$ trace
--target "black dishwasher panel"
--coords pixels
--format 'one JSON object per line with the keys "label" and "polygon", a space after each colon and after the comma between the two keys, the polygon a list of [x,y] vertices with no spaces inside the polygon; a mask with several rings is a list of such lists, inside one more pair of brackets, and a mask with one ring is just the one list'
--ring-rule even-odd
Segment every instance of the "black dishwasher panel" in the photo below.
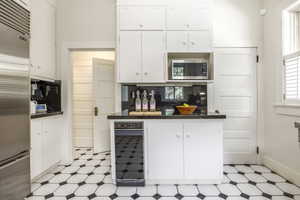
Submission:
{"label": "black dishwasher panel", "polygon": [[115,137],[115,144],[116,166],[116,182],[117,186],[145,186],[144,169],[144,133],[143,122],[115,122],[115,131],[114,129]]}

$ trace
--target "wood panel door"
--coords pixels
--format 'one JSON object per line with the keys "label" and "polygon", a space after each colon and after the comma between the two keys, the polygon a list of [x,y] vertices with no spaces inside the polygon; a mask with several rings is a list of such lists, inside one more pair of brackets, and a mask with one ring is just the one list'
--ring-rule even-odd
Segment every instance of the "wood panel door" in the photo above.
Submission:
{"label": "wood panel door", "polygon": [[115,81],[114,66],[114,62],[109,60],[99,59],[94,58],[93,61],[93,89],[95,109],[94,122],[93,136],[94,148],[94,152],[102,152],[110,150],[110,133],[109,122],[107,119],[107,115],[111,114],[116,110],[114,109],[115,103]]}
{"label": "wood panel door", "polygon": [[257,146],[257,132],[256,128],[257,110],[257,93],[256,70],[257,65],[256,58],[257,53],[256,48],[218,48],[215,52],[214,62],[215,78],[215,108],[227,114],[227,118],[224,125],[224,141],[225,163],[257,163],[257,158],[256,148]]}

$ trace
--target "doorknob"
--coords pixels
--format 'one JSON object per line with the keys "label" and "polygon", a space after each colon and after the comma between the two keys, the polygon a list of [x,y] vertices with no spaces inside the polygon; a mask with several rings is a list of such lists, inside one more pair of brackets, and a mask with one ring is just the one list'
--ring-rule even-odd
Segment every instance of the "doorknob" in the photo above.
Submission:
{"label": "doorknob", "polygon": [[98,116],[98,111],[99,113],[98,107],[94,107],[94,115],[97,116]]}

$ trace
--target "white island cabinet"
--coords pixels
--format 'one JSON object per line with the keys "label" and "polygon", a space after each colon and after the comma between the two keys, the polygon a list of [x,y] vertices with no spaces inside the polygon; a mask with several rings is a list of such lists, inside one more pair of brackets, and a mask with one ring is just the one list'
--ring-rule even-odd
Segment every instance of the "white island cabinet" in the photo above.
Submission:
{"label": "white island cabinet", "polygon": [[162,119],[130,119],[117,119],[111,120],[112,158],[112,175],[114,183],[115,181],[115,162],[114,153],[115,149],[114,142],[114,121],[144,121],[144,160],[145,180],[146,184],[218,184],[222,182],[223,176],[223,125],[224,119],[218,118],[196,119],[170,119],[166,118]]}

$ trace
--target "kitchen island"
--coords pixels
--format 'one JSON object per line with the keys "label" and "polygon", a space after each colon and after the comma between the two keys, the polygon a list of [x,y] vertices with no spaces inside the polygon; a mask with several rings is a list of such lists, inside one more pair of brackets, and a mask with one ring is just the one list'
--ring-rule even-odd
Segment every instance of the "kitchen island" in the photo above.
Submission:
{"label": "kitchen island", "polygon": [[[144,179],[144,184],[220,184],[223,178],[223,123],[226,116],[214,113],[208,114],[179,115],[145,116],[130,116],[125,113],[109,115],[111,134],[112,176],[114,184],[131,172],[130,168],[132,169],[131,173],[134,177],[134,172],[143,174],[136,179]],[[142,134],[139,140],[131,137],[137,135],[137,128],[129,129],[138,123]],[[119,131],[127,125],[127,130],[123,132],[128,134],[129,139],[119,138],[123,134]],[[134,148],[130,149],[130,140],[139,141],[134,143]],[[135,156],[139,157],[137,162],[138,164],[133,168]],[[127,141],[121,146],[122,141]],[[141,146],[141,150],[135,150]],[[120,164],[124,161],[123,166]],[[134,130],[131,134],[130,130]]]}

